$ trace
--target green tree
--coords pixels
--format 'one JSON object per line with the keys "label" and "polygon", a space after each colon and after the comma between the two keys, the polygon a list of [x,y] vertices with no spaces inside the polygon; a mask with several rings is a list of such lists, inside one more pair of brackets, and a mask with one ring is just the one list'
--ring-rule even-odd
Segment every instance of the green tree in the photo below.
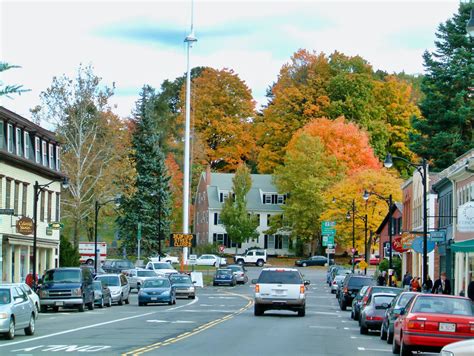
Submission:
{"label": "green tree", "polygon": [[274,176],[274,180],[279,192],[289,194],[286,203],[282,207],[284,216],[293,237],[307,242],[313,242],[313,251],[320,234],[320,217],[325,208],[323,196],[325,190],[334,183],[340,180],[346,168],[341,165],[333,155],[329,155],[319,137],[314,137],[302,132],[293,143],[292,149],[287,151],[284,158],[284,165],[277,167]]}
{"label": "green tree", "polygon": [[123,198],[120,207],[121,214],[118,219],[121,241],[129,253],[134,254],[136,250],[137,240],[136,238],[138,223],[142,224],[142,237],[141,246],[145,255],[155,254],[159,247],[159,240],[168,235],[170,228],[170,213],[171,203],[169,182],[170,178],[165,162],[165,156],[160,146],[160,136],[157,124],[158,121],[153,110],[153,105],[156,95],[154,89],[149,86],[144,86],[141,92],[133,118],[135,125],[135,130],[132,136],[132,148],[131,159],[134,164],[137,176],[133,184],[133,193],[129,196]]}
{"label": "green tree", "polygon": [[434,170],[441,170],[452,164],[455,158],[474,147],[473,127],[474,121],[474,102],[472,98],[472,89],[474,85],[474,58],[473,54],[474,46],[474,40],[466,35],[466,26],[473,4],[460,2],[458,13],[444,23],[439,25],[435,43],[436,48],[434,52],[425,52],[423,56],[426,73],[423,79],[421,88],[424,94],[420,106],[423,118],[413,118],[413,127],[419,132],[411,134],[411,149],[417,154],[429,160]]}
{"label": "green tree", "polygon": [[59,265],[61,267],[75,267],[79,266],[80,262],[80,255],[77,248],[62,234],[60,237],[60,242]]}
{"label": "green tree", "polygon": [[[21,93],[30,91],[30,89],[25,89],[24,90],[23,85],[8,85],[4,84],[4,82],[0,80],[0,97],[3,96],[10,97],[11,94],[16,94],[21,95]],[[6,62],[0,61],[0,73],[10,69],[17,68],[21,68],[20,66],[14,65],[10,65],[10,64]]]}
{"label": "green tree", "polygon": [[224,203],[221,215],[221,219],[228,235],[229,239],[236,244],[236,255],[238,251],[238,244],[250,239],[254,239],[258,238],[258,233],[257,228],[259,224],[255,215],[248,212],[246,206],[246,198],[247,194],[251,188],[251,177],[249,168],[244,163],[237,167],[233,181],[233,186],[232,190],[234,195],[229,197]]}

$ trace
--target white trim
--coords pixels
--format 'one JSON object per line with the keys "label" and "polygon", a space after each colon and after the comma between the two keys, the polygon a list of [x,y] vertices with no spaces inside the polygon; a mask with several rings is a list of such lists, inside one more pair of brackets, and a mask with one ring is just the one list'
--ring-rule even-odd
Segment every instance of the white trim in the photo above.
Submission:
{"label": "white trim", "polygon": [[39,164],[41,163],[41,144],[40,139],[39,137],[35,137],[35,162]]}
{"label": "white trim", "polygon": [[49,168],[52,169],[53,169],[54,155],[53,146],[54,145],[50,143],[48,144],[49,158]]}
{"label": "white trim", "polygon": [[15,132],[15,143],[16,155],[21,156],[23,156],[22,155],[21,148],[22,150],[21,139],[22,135],[21,134],[21,128],[16,127]]}
{"label": "white trim", "polygon": [[43,140],[41,141],[42,145],[41,148],[42,160],[42,164],[43,166],[47,166],[48,153],[47,152],[47,142]]}
{"label": "white trim", "polygon": [[24,152],[24,157],[29,160],[30,141],[29,134],[27,131],[24,131],[24,140],[23,144]]}
{"label": "white trim", "polygon": [[13,133],[13,125],[9,123],[7,125],[7,150],[9,153],[13,153],[13,146],[12,137],[11,137]]}

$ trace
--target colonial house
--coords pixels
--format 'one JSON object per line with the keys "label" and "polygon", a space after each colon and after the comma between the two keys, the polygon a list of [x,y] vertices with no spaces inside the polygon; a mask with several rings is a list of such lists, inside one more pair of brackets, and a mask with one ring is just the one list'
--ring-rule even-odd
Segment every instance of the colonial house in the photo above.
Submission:
{"label": "colonial house", "polygon": [[[234,253],[236,244],[230,240],[220,219],[221,213],[225,199],[232,197],[232,180],[235,174],[219,173],[211,173],[209,169],[201,174],[195,199],[194,233],[196,234],[197,244],[215,243],[225,246],[225,253]],[[281,206],[285,204],[286,196],[278,192],[272,181],[272,176],[263,174],[251,174],[252,186],[246,197],[248,212],[257,216],[259,222],[258,229],[259,235],[257,239],[249,240],[237,245],[239,254],[249,247],[258,247],[267,249],[267,255],[289,255],[290,241],[288,233],[268,234],[264,231],[269,229],[271,219],[283,213]]]}
{"label": "colonial house", "polygon": [[60,172],[60,146],[53,133],[37,125],[23,117],[5,108],[0,106],[0,258],[0,272],[1,280],[8,282],[19,282],[25,279],[26,275],[32,272],[33,250],[33,224],[34,186],[36,182],[45,188],[39,190],[39,194],[37,202],[37,247],[36,270],[39,274],[48,268],[58,266],[59,256],[59,230],[52,229],[48,223],[60,221],[60,205],[61,183],[64,177]]}

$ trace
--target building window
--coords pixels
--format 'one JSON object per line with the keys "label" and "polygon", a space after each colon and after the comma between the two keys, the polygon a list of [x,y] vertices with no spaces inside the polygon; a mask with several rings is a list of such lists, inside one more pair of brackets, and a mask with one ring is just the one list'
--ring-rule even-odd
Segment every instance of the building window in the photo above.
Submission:
{"label": "building window", "polygon": [[47,153],[47,143],[44,141],[42,141],[42,164],[43,166],[47,166],[47,158],[48,160]]}
{"label": "building window", "polygon": [[269,214],[267,214],[267,226],[270,226],[271,220],[271,215]]}
{"label": "building window", "polygon": [[16,138],[15,136],[16,142],[16,154],[19,156],[23,156],[23,152],[22,137],[22,133],[20,128],[16,128]]}
{"label": "building window", "polygon": [[0,120],[0,149],[3,149],[5,146],[5,139],[4,126],[4,122]]}
{"label": "building window", "polygon": [[222,216],[218,213],[214,213],[214,225],[218,225],[222,224],[221,217]]}
{"label": "building window", "polygon": [[264,194],[264,204],[271,204],[272,200],[272,196],[268,194]]}
{"label": "building window", "polygon": [[7,149],[9,153],[13,153],[13,145],[14,141],[13,132],[13,128],[12,124],[8,124],[7,127]]}
{"label": "building window", "polygon": [[55,221],[58,222],[60,221],[60,193],[56,193],[55,210]]}
{"label": "building window", "polygon": [[36,137],[35,138],[35,162],[39,164],[41,163],[41,153],[40,138]]}
{"label": "building window", "polygon": [[6,209],[10,209],[11,207],[11,180],[7,178],[6,180],[6,184],[5,201],[5,207]]}
{"label": "building window", "polygon": [[16,181],[15,180],[14,189],[14,214],[17,215],[18,215],[19,211],[19,188],[20,182]]}
{"label": "building window", "polygon": [[30,143],[29,133],[25,131],[24,134],[24,157],[27,159],[29,159]]}
{"label": "building window", "polygon": [[56,164],[55,166],[57,171],[61,170],[60,169],[60,159],[59,161],[60,153],[60,147],[58,146],[56,146],[56,158],[55,156],[56,160]]}
{"label": "building window", "polygon": [[53,192],[49,191],[48,192],[48,202],[47,209],[48,207],[47,214],[47,221],[50,222],[51,222],[52,212],[52,202]]}
{"label": "building window", "polygon": [[3,202],[3,198],[2,194],[3,190],[2,191],[3,185],[3,178],[4,177],[0,176],[0,208],[2,208]]}
{"label": "building window", "polygon": [[221,203],[225,201],[229,196],[229,192],[220,192],[219,195],[219,200]]}
{"label": "building window", "polygon": [[54,168],[54,156],[53,145],[51,144],[49,144],[49,168],[52,169]]}
{"label": "building window", "polygon": [[43,191],[41,191],[40,198],[40,221],[44,222],[45,214],[44,215],[45,209],[45,192]]}
{"label": "building window", "polygon": [[24,183],[23,182],[22,197],[22,214],[23,216],[27,216],[27,191],[28,185]]}

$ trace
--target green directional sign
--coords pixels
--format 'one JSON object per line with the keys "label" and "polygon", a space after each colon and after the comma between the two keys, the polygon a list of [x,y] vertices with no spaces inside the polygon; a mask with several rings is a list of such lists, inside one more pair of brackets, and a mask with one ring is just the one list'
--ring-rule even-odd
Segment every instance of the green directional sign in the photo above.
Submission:
{"label": "green directional sign", "polygon": [[141,240],[142,236],[142,224],[140,223],[138,223],[137,239],[139,241]]}
{"label": "green directional sign", "polygon": [[334,247],[334,241],[335,235],[323,235],[322,245],[325,246],[333,245]]}
{"label": "green directional sign", "polygon": [[322,235],[335,235],[336,231],[336,222],[334,221],[323,221],[322,224]]}

